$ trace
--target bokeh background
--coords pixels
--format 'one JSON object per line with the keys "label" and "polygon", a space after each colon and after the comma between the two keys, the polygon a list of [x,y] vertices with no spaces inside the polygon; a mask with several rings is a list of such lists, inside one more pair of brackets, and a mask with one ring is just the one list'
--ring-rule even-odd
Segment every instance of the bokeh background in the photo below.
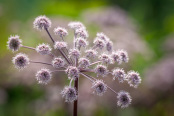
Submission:
{"label": "bokeh background", "polygon": [[[116,102],[117,104],[116,96],[112,93],[108,91],[103,97],[99,97],[93,94],[92,93],[90,82],[84,78],[80,79],[79,116],[163,116],[174,116],[174,0],[97,0],[99,1],[91,0],[8,0],[0,0],[0,84],[0,116],[72,116],[72,104],[65,103],[61,97],[60,92],[64,86],[69,82],[65,74],[61,73],[54,74],[54,78],[51,83],[46,86],[38,85],[35,79],[35,72],[43,66],[39,65],[30,64],[27,69],[20,71],[16,70],[11,61],[12,57],[17,53],[13,53],[7,49],[6,43],[10,35],[18,34],[23,41],[24,45],[32,46],[35,47],[38,43],[45,42],[52,44],[44,31],[42,32],[33,29],[32,24],[34,18],[40,15],[47,15],[52,20],[53,24],[52,28],[50,29],[51,34],[54,27],[59,26],[63,26],[67,27],[68,22],[73,21],[81,21],[86,25],[90,36],[89,41],[93,40],[97,32],[103,32],[110,37],[114,44],[114,49],[122,48],[127,50],[130,56],[130,63],[121,66],[127,71],[131,69],[140,72],[142,79],[142,84],[136,89],[131,88],[125,83],[120,85],[117,81],[112,81],[111,77],[107,77],[105,81],[113,88],[117,91],[124,90],[129,91],[133,99],[131,106],[129,108],[123,109],[117,107]],[[20,49],[20,51],[28,54],[30,58],[37,61],[39,60],[47,62],[51,60],[49,57],[43,57],[33,51],[25,49]],[[69,29],[70,36],[65,39],[71,44],[72,38],[72,33]]]}

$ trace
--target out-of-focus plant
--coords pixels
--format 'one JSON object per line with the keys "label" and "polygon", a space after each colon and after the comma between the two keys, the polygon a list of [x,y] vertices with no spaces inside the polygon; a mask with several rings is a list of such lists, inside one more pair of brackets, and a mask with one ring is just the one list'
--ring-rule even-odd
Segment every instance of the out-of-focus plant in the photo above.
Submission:
{"label": "out-of-focus plant", "polygon": [[[48,63],[43,62],[39,61],[33,61],[29,59],[27,55],[23,53],[19,53],[14,57],[12,61],[17,69],[21,70],[27,67],[28,64],[33,63],[35,64],[38,63],[46,65],[51,65],[56,70],[52,70],[45,68],[43,68],[36,73],[36,78],[39,84],[46,84],[50,82],[52,78],[52,73],[57,72],[62,72],[66,73],[68,78],[70,81],[68,86],[65,86],[61,93],[62,97],[65,98],[65,102],[74,102],[74,111],[72,115],[77,116],[78,96],[79,81],[80,75],[88,79],[92,82],[92,87],[94,94],[101,96],[109,89],[115,94],[117,95],[117,105],[123,108],[128,107],[131,103],[132,99],[128,92],[123,91],[117,92],[106,84],[102,79],[96,79],[102,77],[106,77],[106,75],[113,75],[113,80],[118,79],[119,82],[122,83],[126,80],[131,87],[137,88],[140,83],[141,83],[141,79],[138,72],[132,71],[128,71],[126,74],[123,69],[118,67],[111,70],[108,69],[108,64],[113,65],[112,64],[116,63],[120,66],[123,62],[128,63],[129,59],[127,52],[124,50],[119,50],[115,51],[111,48],[113,48],[113,44],[111,40],[103,33],[97,33],[96,37],[93,42],[93,46],[88,47],[89,45],[87,40],[88,36],[89,36],[85,26],[80,22],[70,22],[68,25],[74,32],[73,48],[69,49],[68,43],[65,42],[65,38],[68,34],[68,31],[64,28],[60,27],[54,28],[54,33],[59,36],[59,40],[55,40],[50,34],[49,29],[51,26],[51,21],[45,16],[38,16],[33,23],[34,28],[40,30],[45,30],[53,43],[53,48],[59,51],[61,55],[59,57],[54,54],[50,45],[44,43],[39,45],[35,48],[26,46],[22,44],[22,40],[20,40],[18,35],[10,36],[8,42],[8,48],[14,52],[19,50],[20,47],[27,48],[35,51],[42,55],[48,55],[52,58],[52,62]],[[91,76],[86,73],[97,73],[97,78]],[[86,53],[83,57],[82,53]],[[83,48],[86,50],[83,52]],[[73,82],[74,88],[72,85]]]}

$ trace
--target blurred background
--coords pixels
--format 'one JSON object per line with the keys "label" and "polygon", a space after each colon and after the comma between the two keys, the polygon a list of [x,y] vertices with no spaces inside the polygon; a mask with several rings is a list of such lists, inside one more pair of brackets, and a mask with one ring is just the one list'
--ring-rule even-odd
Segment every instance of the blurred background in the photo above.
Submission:
{"label": "blurred background", "polygon": [[[63,26],[67,28],[68,21],[80,21],[85,24],[89,33],[89,41],[92,41],[95,37],[97,32],[104,32],[114,43],[114,49],[126,49],[130,56],[130,62],[125,65],[120,65],[127,71],[132,69],[139,72],[142,78],[142,84],[136,89],[131,88],[125,83],[121,84],[108,77],[105,81],[113,88],[117,91],[122,90],[130,92],[133,100],[131,106],[125,109],[118,108],[116,96],[112,92],[108,91],[104,96],[100,97],[92,94],[91,85],[89,81],[84,78],[80,79],[79,102],[79,116],[146,116],[174,116],[174,34],[174,0],[88,0],[7,0],[0,0],[0,74],[0,116],[72,116],[72,104],[69,103],[65,103],[61,97],[60,92],[68,82],[66,74],[60,73],[54,74],[54,77],[51,83],[46,86],[37,84],[35,77],[36,71],[40,69],[43,65],[30,64],[27,69],[20,71],[16,70],[11,61],[12,57],[17,53],[13,53],[7,49],[6,43],[10,35],[18,34],[23,41],[24,45],[35,47],[39,43],[46,42],[52,44],[44,31],[38,31],[33,28],[33,22],[35,18],[40,15],[46,15],[51,19],[53,24],[50,30],[53,35],[52,29],[57,26]],[[52,60],[48,57],[41,58],[43,57],[33,51],[21,48],[20,51],[28,54],[31,59],[38,61],[38,60],[48,62]],[[70,34],[66,39],[71,45],[72,41],[72,31],[68,29]],[[112,68],[117,65],[109,67]]]}

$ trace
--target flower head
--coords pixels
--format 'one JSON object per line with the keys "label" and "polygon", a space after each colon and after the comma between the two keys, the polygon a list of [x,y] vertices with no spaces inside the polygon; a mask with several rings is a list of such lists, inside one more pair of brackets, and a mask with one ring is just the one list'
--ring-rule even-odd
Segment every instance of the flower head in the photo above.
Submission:
{"label": "flower head", "polygon": [[97,74],[98,77],[100,75],[104,77],[105,76],[108,74],[108,71],[106,66],[102,65],[98,64],[100,65],[97,65],[96,69],[95,67],[95,71]]}
{"label": "flower head", "polygon": [[124,108],[128,107],[131,103],[132,100],[131,97],[128,92],[122,91],[120,91],[117,96],[118,101],[117,104],[119,106],[122,108]]}
{"label": "flower head", "polygon": [[50,83],[50,81],[52,77],[51,73],[49,69],[44,68],[40,70],[36,73],[36,78],[39,84],[47,84],[49,81]]}
{"label": "flower head", "polygon": [[77,92],[75,88],[68,86],[64,87],[64,88],[61,92],[62,97],[65,98],[65,102],[72,102],[78,99],[76,98],[78,97],[77,94]]}
{"label": "flower head", "polygon": [[104,53],[100,55],[99,58],[102,62],[108,64],[112,64],[112,62],[113,62],[111,57],[109,57],[111,56],[105,53]]}
{"label": "flower head", "polygon": [[67,43],[66,42],[62,42],[56,41],[54,45],[54,49],[60,49],[67,48]]}
{"label": "flower head", "polygon": [[110,52],[111,50],[112,52],[113,46],[113,42],[111,41],[107,41],[106,46],[106,50]]}
{"label": "flower head", "polygon": [[120,56],[119,52],[112,52],[111,56],[114,62],[118,62],[116,63],[121,64],[122,62],[121,56]]}
{"label": "flower head", "polygon": [[65,65],[65,61],[60,57],[56,57],[58,58],[54,58],[52,62],[53,67],[55,68],[59,68],[64,66]]}
{"label": "flower head", "polygon": [[137,88],[140,83],[141,83],[141,79],[139,75],[140,74],[134,71],[129,71],[126,77],[127,81],[128,81],[129,85],[135,88]]}
{"label": "flower head", "polygon": [[66,29],[61,27],[58,27],[54,29],[55,36],[56,35],[60,35],[58,36],[63,37],[67,35],[68,35],[68,33]]}
{"label": "flower head", "polygon": [[118,50],[117,52],[120,54],[121,58],[122,61],[126,63],[129,61],[128,53],[124,50]]}
{"label": "flower head", "polygon": [[29,63],[29,59],[27,55],[22,53],[18,53],[15,57],[14,56],[12,61],[16,68],[18,69],[22,69],[26,67]]}
{"label": "flower head", "polygon": [[77,46],[80,47],[86,47],[88,44],[88,42],[86,41],[87,40],[81,37],[79,37],[78,39],[77,37],[76,43],[77,41]]}
{"label": "flower head", "polygon": [[11,36],[8,38],[8,42],[6,43],[9,45],[7,45],[10,50],[14,51],[18,51],[19,47],[20,48],[22,41],[23,40],[20,40],[18,35],[14,35],[16,36]]}
{"label": "flower head", "polygon": [[70,22],[68,25],[69,27],[75,30],[80,29],[80,28],[85,29],[85,26],[80,22]]}
{"label": "flower head", "polygon": [[105,46],[106,45],[104,40],[97,38],[95,38],[93,44],[94,42],[94,45],[96,48],[103,49]]}
{"label": "flower head", "polygon": [[105,41],[106,43],[109,39],[110,40],[105,34],[101,32],[102,33],[97,33],[97,37],[100,39]]}
{"label": "flower head", "polygon": [[115,78],[118,78],[119,82],[123,82],[125,79],[126,74],[125,73],[123,69],[117,68],[112,71],[112,75],[115,76],[113,78],[115,81]]}
{"label": "flower head", "polygon": [[87,31],[85,30],[87,29],[81,28],[77,29],[75,32],[75,34],[81,36],[79,37],[85,38],[85,39],[89,36]]}
{"label": "flower head", "polygon": [[94,89],[94,93],[98,94],[97,95],[101,96],[105,93],[107,89],[107,85],[102,81],[104,80],[97,80],[93,82],[92,87]]}
{"label": "flower head", "polygon": [[50,54],[52,49],[51,48],[48,44],[46,44],[42,43],[44,44],[40,44],[36,47],[36,51],[42,55],[46,55]]}
{"label": "flower head", "polygon": [[79,61],[79,66],[83,68],[89,68],[87,67],[91,64],[90,63],[89,59],[85,58],[80,58]]}
{"label": "flower head", "polygon": [[69,53],[69,57],[75,58],[79,58],[80,56],[80,51],[76,49],[70,49]]}
{"label": "flower head", "polygon": [[80,73],[78,68],[74,66],[68,66],[67,70],[66,68],[66,73],[67,73],[69,78],[71,79],[75,79],[74,80],[79,77],[79,73]]}
{"label": "flower head", "polygon": [[44,16],[39,16],[36,18],[35,19],[33,23],[34,28],[35,28],[39,30],[47,29],[51,27],[51,23],[50,19],[43,15]]}
{"label": "flower head", "polygon": [[89,49],[85,51],[86,57],[91,58],[95,58],[97,56],[98,52],[97,51],[92,49]]}

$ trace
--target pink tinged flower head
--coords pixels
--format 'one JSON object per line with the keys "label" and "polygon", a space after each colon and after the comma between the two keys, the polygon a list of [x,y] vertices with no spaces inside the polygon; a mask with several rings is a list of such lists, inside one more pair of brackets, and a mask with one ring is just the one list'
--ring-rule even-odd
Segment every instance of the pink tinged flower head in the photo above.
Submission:
{"label": "pink tinged flower head", "polygon": [[44,44],[40,44],[36,47],[36,51],[42,55],[46,55],[50,54],[52,49],[51,48],[48,44],[46,44],[42,43]]}
{"label": "pink tinged flower head", "polygon": [[98,52],[97,51],[92,49],[89,49],[85,51],[86,57],[89,58],[95,58],[97,56]]}
{"label": "pink tinged flower head", "polygon": [[54,49],[60,49],[67,48],[67,43],[65,42],[56,41],[54,45]]}
{"label": "pink tinged flower head", "polygon": [[124,50],[118,50],[117,52],[120,54],[121,58],[122,61],[126,63],[129,61],[128,53]]}
{"label": "pink tinged flower head", "polygon": [[117,62],[119,64],[123,63],[122,62],[121,56],[120,56],[119,52],[114,52],[116,51],[112,52],[111,56],[114,62]]}
{"label": "pink tinged flower head", "polygon": [[102,62],[108,64],[112,64],[112,62],[113,62],[111,57],[109,57],[111,56],[105,53],[104,53],[100,55],[99,58]]}
{"label": "pink tinged flower head", "polygon": [[90,63],[89,59],[85,58],[80,58],[79,61],[79,66],[83,68],[88,68],[90,64]]}
{"label": "pink tinged flower head", "polygon": [[102,33],[97,33],[97,37],[100,39],[105,41],[106,42],[110,40],[105,34],[101,32]]}
{"label": "pink tinged flower head", "polygon": [[59,35],[61,37],[66,37],[64,36],[68,35],[68,33],[66,29],[61,27],[58,27],[54,29],[54,31],[55,35]]}
{"label": "pink tinged flower head", "polygon": [[94,89],[94,93],[98,94],[97,95],[101,96],[105,93],[107,89],[107,85],[102,81],[104,80],[97,80],[93,82],[92,87]]}
{"label": "pink tinged flower head", "polygon": [[104,77],[105,76],[108,74],[108,70],[106,66],[102,65],[98,64],[100,65],[97,65],[95,69],[95,73],[97,73],[97,77],[100,75]]}
{"label": "pink tinged flower head", "polygon": [[76,49],[70,49],[69,53],[69,57],[75,58],[79,58],[80,56],[80,51]]}
{"label": "pink tinged flower head", "polygon": [[71,102],[71,103],[75,101],[75,99],[76,101],[78,97],[76,89],[72,87],[68,86],[64,87],[64,88],[61,92],[62,97],[65,99],[65,102]]}
{"label": "pink tinged flower head", "polygon": [[18,69],[22,69],[26,68],[26,67],[29,63],[29,59],[27,55],[22,53],[18,53],[15,57],[13,57],[12,61],[16,68]]}
{"label": "pink tinged flower head", "polygon": [[50,71],[51,70],[44,68],[40,70],[36,73],[36,78],[39,84],[46,84],[51,81],[52,76]]}
{"label": "pink tinged flower head", "polygon": [[85,39],[89,37],[88,33],[85,28],[80,28],[76,30],[75,33],[75,34],[80,36],[81,37]]}
{"label": "pink tinged flower head", "polygon": [[117,100],[117,105],[121,107],[121,108],[125,108],[129,106],[130,105],[132,100],[131,97],[128,92],[122,91],[120,91],[117,96],[118,102]]}
{"label": "pink tinged flower head", "polygon": [[68,66],[67,70],[66,68],[66,72],[68,75],[69,79],[74,79],[74,80],[79,77],[79,73],[80,73],[78,68],[74,66]]}
{"label": "pink tinged flower head", "polygon": [[43,15],[44,16],[39,16],[36,18],[35,19],[33,23],[34,28],[35,28],[39,30],[47,29],[51,27],[51,23],[50,19]]}
{"label": "pink tinged flower head", "polygon": [[14,53],[14,51],[18,51],[18,50],[21,46],[22,42],[21,38],[20,40],[18,35],[14,35],[16,36],[10,36],[8,39],[7,45],[9,49],[13,51]]}
{"label": "pink tinged flower head", "polygon": [[76,42],[78,47],[87,47],[88,45],[88,44],[87,40],[81,37],[80,37],[76,39]]}
{"label": "pink tinged flower head", "polygon": [[114,76],[113,78],[115,81],[116,77],[119,81],[119,82],[123,83],[125,79],[126,75],[124,70],[119,68],[114,69],[112,72],[113,77]]}
{"label": "pink tinged flower head", "polygon": [[106,46],[106,50],[110,52],[111,50],[112,52],[113,46],[113,42],[111,41],[107,41]]}
{"label": "pink tinged flower head", "polygon": [[129,85],[135,88],[137,88],[140,83],[141,83],[141,79],[138,72],[133,71],[129,71],[126,77],[127,80]]}
{"label": "pink tinged flower head", "polygon": [[86,27],[80,22],[70,22],[68,25],[69,27],[75,30],[82,28],[82,29],[86,29]]}
{"label": "pink tinged flower head", "polygon": [[61,57],[56,57],[58,58],[54,58],[52,61],[52,64],[54,68],[60,68],[64,66],[65,64],[64,58],[63,60]]}
{"label": "pink tinged flower head", "polygon": [[97,38],[95,38],[93,43],[95,44],[93,45],[97,48],[102,49],[106,46],[106,42],[104,40]]}

